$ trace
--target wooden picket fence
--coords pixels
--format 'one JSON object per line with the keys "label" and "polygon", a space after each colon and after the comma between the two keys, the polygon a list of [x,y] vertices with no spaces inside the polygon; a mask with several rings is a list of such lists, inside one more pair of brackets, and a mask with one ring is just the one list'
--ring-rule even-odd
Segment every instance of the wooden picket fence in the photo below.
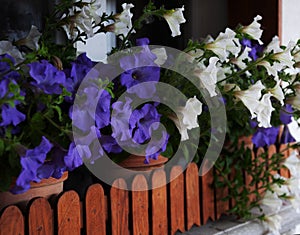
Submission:
{"label": "wooden picket fence", "polygon": [[[219,198],[226,195],[226,190],[217,189],[212,187],[213,177],[213,169],[203,176],[199,177],[198,166],[192,162],[183,173],[180,166],[173,166],[170,172],[162,169],[154,171],[148,182],[145,176],[141,174],[137,175],[130,181],[132,190],[126,190],[128,182],[121,178],[114,181],[113,186],[107,190],[100,184],[92,184],[86,192],[84,200],[80,201],[79,195],[73,190],[64,192],[55,199],[49,201],[44,198],[36,198],[31,201],[25,210],[21,210],[15,205],[8,206],[2,211],[0,219],[0,235],[19,235],[28,234],[33,235],[68,234],[77,235],[81,234],[94,235],[146,235],[150,234],[157,235],[172,235],[179,231],[183,232],[189,230],[193,225],[200,226],[206,223],[209,219],[216,220],[230,208],[230,201],[223,201]],[[161,185],[174,175],[179,175],[169,183],[156,189],[155,185]],[[153,186],[151,190],[138,190],[147,189],[149,184]]]}

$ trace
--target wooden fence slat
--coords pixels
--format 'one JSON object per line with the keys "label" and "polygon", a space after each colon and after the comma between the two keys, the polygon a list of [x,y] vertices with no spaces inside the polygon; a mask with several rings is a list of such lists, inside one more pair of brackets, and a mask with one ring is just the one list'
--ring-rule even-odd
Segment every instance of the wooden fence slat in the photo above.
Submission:
{"label": "wooden fence slat", "polygon": [[171,218],[171,234],[175,234],[176,231],[179,230],[182,232],[186,231],[185,230],[184,209],[184,177],[181,166],[174,166],[171,170],[170,175],[170,179],[172,179],[170,183],[170,212]]}
{"label": "wooden fence slat", "polygon": [[88,188],[85,199],[86,224],[86,235],[102,234],[106,234],[106,211],[105,200],[104,191],[101,185],[99,184],[93,184]]}
{"label": "wooden fence slat", "polygon": [[[265,169],[263,170],[267,170],[267,166],[266,163],[268,162],[266,162],[260,158],[257,157],[261,155],[261,154],[265,154],[265,152],[264,148],[260,147],[257,150],[256,156],[259,160],[258,164],[260,164],[258,165],[264,164],[264,166],[261,166]],[[259,181],[261,182],[257,183],[258,192],[262,195],[264,193],[264,189],[260,187],[263,185],[263,182]],[[260,176],[260,178],[263,178],[263,173],[265,172],[262,172]]]}
{"label": "wooden fence slat", "polygon": [[[244,142],[244,147],[245,149],[249,149],[251,152],[251,157],[252,161],[255,161],[256,157],[256,154],[254,150],[254,145],[252,141],[252,136],[253,138],[252,134],[251,136],[240,137],[240,139],[239,140]],[[253,182],[253,177],[248,173],[245,171],[243,171],[245,184],[246,187],[249,192],[253,192],[256,188],[256,185],[251,185],[252,180]],[[256,195],[252,193],[253,194],[248,195],[249,203],[255,200],[256,200]],[[233,206],[234,204],[235,206],[235,200],[233,197],[231,201]],[[243,189],[241,187],[239,190],[239,193],[241,193]],[[234,178],[230,178],[233,180],[234,182]],[[236,171],[235,169],[234,171]],[[240,143],[241,145],[241,142]]]}
{"label": "wooden fence slat", "polygon": [[125,181],[125,180],[120,178],[115,180],[110,191],[110,195],[111,215],[111,223],[112,235],[128,235],[130,234],[129,229],[129,197],[127,189],[126,191],[127,185]]}
{"label": "wooden fence slat", "polygon": [[132,209],[133,231],[133,235],[145,235],[149,234],[149,222],[148,209],[149,205],[148,196],[148,190],[147,181],[144,175],[140,174],[139,174],[134,177],[134,178],[132,182]]}
{"label": "wooden fence slat", "polygon": [[41,235],[39,234],[48,235],[53,235],[54,233],[54,224],[53,211],[47,199],[45,198],[36,198],[32,203],[29,210],[29,234],[32,235]]}
{"label": "wooden fence slat", "polygon": [[24,224],[24,218],[22,214],[22,213],[17,206],[8,206],[3,212],[0,219],[0,235],[24,235],[24,229],[25,231]]}
{"label": "wooden fence slat", "polygon": [[[288,145],[286,144],[281,144],[279,149],[279,153],[280,151],[284,156],[284,158],[288,158],[291,153],[292,152],[288,149],[287,148]],[[283,166],[280,170],[280,175],[286,178],[290,178],[290,173],[288,169],[287,168],[283,168]]]}
{"label": "wooden fence slat", "polygon": [[187,230],[192,229],[190,228],[194,225],[200,226],[200,220],[201,222],[200,215],[200,201],[199,192],[200,194],[199,187],[199,181],[198,168],[196,164],[195,163],[191,163],[188,167],[186,171],[186,197],[187,217]]}
{"label": "wooden fence slat", "polygon": [[[226,213],[229,209],[229,200],[225,200],[225,201],[222,199],[229,195],[229,190],[227,186],[226,187],[222,187],[220,188],[216,187],[215,189],[216,193],[216,200],[215,204],[216,208],[216,214],[215,219],[218,219],[222,216],[220,215],[226,214]],[[229,175],[227,178],[228,179]]]}
{"label": "wooden fence slat", "polygon": [[[245,176],[245,184],[248,190],[251,192],[255,191],[256,187],[256,185],[255,184],[251,185],[250,185],[253,180],[253,177],[249,174],[246,172],[244,172]],[[256,195],[253,193],[248,196],[249,200],[249,203],[255,201],[256,199]],[[254,161],[256,157],[256,155],[253,149],[251,152],[252,161]]]}
{"label": "wooden fence slat", "polygon": [[202,188],[201,201],[202,199],[202,212],[203,224],[206,224],[209,219],[215,220],[215,203],[214,201],[215,197],[213,183],[213,168],[211,168],[206,174],[200,177]]}
{"label": "wooden fence slat", "polygon": [[168,234],[168,230],[167,209],[167,197],[166,178],[166,174],[164,170],[155,170],[152,176],[152,230],[152,234],[155,235],[164,235]]}
{"label": "wooden fence slat", "polygon": [[[268,148],[268,156],[269,164],[273,162],[271,160],[273,153],[274,155],[277,151],[276,150],[276,146],[274,145],[270,145]],[[280,173],[275,171],[272,170],[272,171],[269,172],[274,175]]]}
{"label": "wooden fence slat", "polygon": [[81,230],[81,211],[80,200],[78,195],[75,191],[71,190],[66,192],[59,198],[57,206],[58,218],[58,234],[61,235],[66,235],[70,234],[75,235],[80,235],[81,233],[80,228]]}

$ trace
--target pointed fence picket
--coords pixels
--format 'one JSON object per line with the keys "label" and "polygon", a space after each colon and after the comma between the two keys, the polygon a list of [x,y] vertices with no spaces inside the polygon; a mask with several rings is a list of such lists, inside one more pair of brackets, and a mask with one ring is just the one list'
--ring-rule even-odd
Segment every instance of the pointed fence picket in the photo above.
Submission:
{"label": "pointed fence picket", "polygon": [[[179,231],[183,232],[190,229],[194,226],[200,226],[210,219],[215,220],[225,213],[228,208],[234,204],[234,199],[229,203],[220,201],[221,190],[212,187],[213,177],[213,168],[209,170],[207,174],[199,177],[199,169],[196,164],[190,163],[184,172],[180,166],[174,166],[169,170],[159,169],[145,176],[141,174],[136,175],[133,179],[116,179],[111,188],[105,187],[98,183],[90,186],[81,202],[77,192],[71,190],[63,193],[50,201],[44,198],[34,198],[27,206],[26,210],[20,210],[15,204],[4,208],[0,214],[0,235],[48,235],[57,234],[62,235],[69,234],[82,235],[80,234],[95,235],[172,235]],[[252,181],[245,173],[245,183]],[[271,146],[270,150],[275,153],[277,146]],[[234,171],[229,177],[231,180],[234,176]],[[259,153],[252,152],[254,158]],[[169,179],[173,179],[170,183],[166,183]],[[226,196],[226,189],[222,195]],[[127,190],[130,186],[132,190]]]}

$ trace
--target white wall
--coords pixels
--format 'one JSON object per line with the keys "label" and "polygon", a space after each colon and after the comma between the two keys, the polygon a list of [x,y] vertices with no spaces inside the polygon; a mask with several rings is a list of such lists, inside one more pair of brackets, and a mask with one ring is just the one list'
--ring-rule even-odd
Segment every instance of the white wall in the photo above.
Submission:
{"label": "white wall", "polygon": [[300,0],[282,0],[282,43],[283,45],[287,45],[290,40],[297,41],[300,37]]}

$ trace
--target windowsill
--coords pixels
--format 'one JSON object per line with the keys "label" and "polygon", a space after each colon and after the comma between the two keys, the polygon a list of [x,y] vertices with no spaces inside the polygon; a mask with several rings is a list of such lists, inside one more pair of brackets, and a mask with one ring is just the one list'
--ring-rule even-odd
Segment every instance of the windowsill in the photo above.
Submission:
{"label": "windowsill", "polygon": [[[222,216],[219,220],[214,222],[210,221],[207,224],[200,227],[194,227],[190,230],[184,233],[176,233],[176,235],[226,235],[271,235],[272,233],[267,231],[269,230],[258,220],[244,221],[235,220],[234,217],[226,216]],[[300,222],[300,214],[296,213],[292,206],[286,206],[278,213],[282,218],[282,227],[280,231],[281,234],[293,234],[293,231]]]}

